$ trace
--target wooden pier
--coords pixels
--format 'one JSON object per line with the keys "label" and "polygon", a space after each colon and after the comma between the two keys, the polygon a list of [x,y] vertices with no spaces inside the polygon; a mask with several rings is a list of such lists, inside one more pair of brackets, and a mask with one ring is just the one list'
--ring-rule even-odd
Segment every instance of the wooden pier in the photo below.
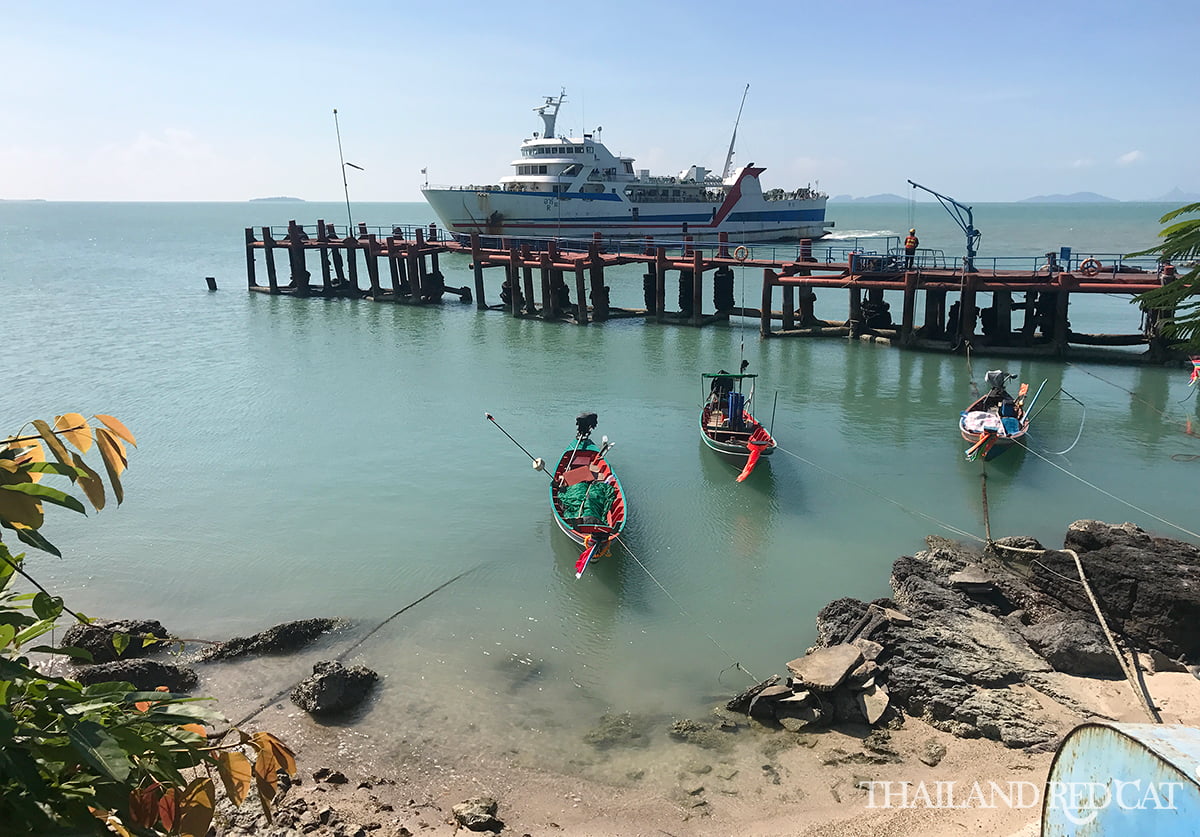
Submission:
{"label": "wooden pier", "polygon": [[[361,223],[353,236],[339,237],[334,225],[318,220],[314,236],[292,220],[281,237],[269,227],[245,230],[248,287],[252,292],[310,297],[343,297],[411,305],[439,304],[448,293],[483,310],[501,310],[514,317],[586,324],[617,318],[642,317],[646,323],[703,326],[738,316],[758,319],[763,338],[828,336],[877,341],[908,348],[958,352],[971,345],[998,354],[1096,357],[1097,347],[1147,346],[1146,353],[1102,352],[1102,359],[1132,362],[1162,362],[1177,359],[1159,326],[1173,311],[1143,311],[1141,329],[1127,334],[1090,334],[1071,331],[1068,316],[1072,294],[1134,295],[1162,286],[1160,274],[1126,266],[1084,271],[1063,269],[1050,254],[1038,270],[978,270],[922,265],[920,257],[909,270],[892,257],[850,255],[845,263],[814,259],[810,241],[801,242],[793,260],[757,260],[745,246],[731,247],[726,235],[706,249],[687,238],[668,247],[649,238],[611,253],[598,235],[585,242],[525,242],[482,239],[474,233],[468,245],[448,237],[434,225],[369,229]],[[630,263],[643,265],[643,308],[612,307],[605,270]],[[760,308],[744,308],[734,305],[734,269],[737,265],[764,271]],[[438,260],[444,253],[469,254],[474,287],[447,287]],[[847,293],[848,311],[846,320],[820,320],[815,313],[816,289],[839,289]],[[256,252],[264,254],[267,285],[257,282]],[[667,307],[671,273],[678,287],[677,308]],[[287,279],[282,280],[275,259],[281,250],[286,255]],[[316,258],[321,280],[314,283],[308,264],[310,252]],[[711,274],[712,308],[706,308],[705,274]],[[894,321],[887,295],[899,299],[899,322]],[[487,272],[499,272],[500,282],[485,282]],[[921,323],[917,324],[918,302],[923,302]],[[990,295],[990,305],[982,307],[982,295]],[[958,295],[947,309],[948,296]]]}

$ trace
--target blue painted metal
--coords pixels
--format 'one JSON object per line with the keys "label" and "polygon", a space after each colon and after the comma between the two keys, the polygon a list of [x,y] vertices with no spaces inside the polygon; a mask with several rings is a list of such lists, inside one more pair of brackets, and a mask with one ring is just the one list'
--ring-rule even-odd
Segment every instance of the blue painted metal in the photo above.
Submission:
{"label": "blue painted metal", "polygon": [[1051,765],[1042,800],[1041,837],[1093,837],[1097,835],[1134,835],[1138,837],[1191,837],[1200,834],[1200,729],[1178,725],[1114,724],[1083,724],[1071,732],[1061,744]]}

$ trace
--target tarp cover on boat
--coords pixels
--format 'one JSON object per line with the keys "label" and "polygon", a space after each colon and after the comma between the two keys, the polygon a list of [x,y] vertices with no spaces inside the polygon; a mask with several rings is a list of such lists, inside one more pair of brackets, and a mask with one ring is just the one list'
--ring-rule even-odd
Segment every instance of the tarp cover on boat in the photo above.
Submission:
{"label": "tarp cover on boat", "polygon": [[562,517],[568,521],[581,518],[594,518],[596,523],[606,524],[608,511],[616,496],[616,489],[611,483],[591,481],[578,483],[560,492],[558,496],[562,504]]}

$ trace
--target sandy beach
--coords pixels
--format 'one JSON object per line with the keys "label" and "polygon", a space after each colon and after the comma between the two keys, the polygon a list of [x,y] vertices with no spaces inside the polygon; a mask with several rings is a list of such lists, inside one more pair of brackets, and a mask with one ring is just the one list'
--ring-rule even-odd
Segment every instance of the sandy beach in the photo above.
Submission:
{"label": "sandy beach", "polygon": [[[1019,751],[989,740],[958,738],[909,717],[896,729],[872,732],[864,726],[795,734],[745,719],[729,749],[708,749],[681,741],[667,750],[667,756],[649,764],[642,749],[614,747],[599,751],[581,740],[578,759],[587,769],[601,764],[607,776],[622,776],[622,781],[603,781],[537,769],[536,752],[501,754],[468,749],[431,729],[398,729],[383,737],[364,736],[352,726],[319,725],[285,701],[272,706],[255,719],[254,726],[275,731],[297,750],[301,781],[283,796],[278,824],[269,827],[249,801],[234,826],[224,826],[222,833],[296,833],[404,835],[457,833],[452,807],[474,797],[494,797],[504,834],[633,835],[919,835],[938,837],[973,833],[995,835],[1037,834],[1041,790],[1053,755],[1052,746]],[[1086,719],[1139,723],[1147,721],[1126,681],[1055,675],[1057,700],[1019,685],[1067,730]],[[1188,673],[1161,672],[1145,678],[1165,723],[1200,724],[1200,681]],[[1073,701],[1085,714],[1070,712],[1062,705]],[[942,746],[945,755],[933,765],[927,763]],[[220,678],[214,678],[209,692],[220,693]]]}

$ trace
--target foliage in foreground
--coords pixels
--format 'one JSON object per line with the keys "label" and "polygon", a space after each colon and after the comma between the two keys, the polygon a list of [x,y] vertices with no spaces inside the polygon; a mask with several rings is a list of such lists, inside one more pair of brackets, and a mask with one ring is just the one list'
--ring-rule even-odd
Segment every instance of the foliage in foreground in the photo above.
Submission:
{"label": "foliage in foreground", "polygon": [[[1196,263],[1200,256],[1200,217],[1172,224],[1161,231],[1158,236],[1164,240],[1160,245],[1131,255],[1135,256],[1156,255],[1163,264],[1191,264],[1190,268],[1159,288],[1134,297],[1133,301],[1140,304],[1143,309],[1174,311],[1174,316],[1163,322],[1163,334],[1181,342],[1179,348],[1185,351],[1200,351],[1200,264]],[[1162,216],[1159,223],[1168,224],[1182,215],[1200,213],[1200,203],[1193,203],[1179,208]]]}
{"label": "foliage in foreground", "polygon": [[[206,835],[212,820],[219,786],[236,806],[254,791],[269,818],[280,770],[296,775],[294,755],[270,732],[247,733],[228,727],[228,722],[203,699],[159,691],[141,692],[128,683],[114,682],[84,686],[72,679],[44,675],[29,658],[31,654],[63,655],[89,661],[88,651],[37,644],[64,613],[80,622],[91,622],[41,586],[25,569],[25,553],[13,554],[1,537],[10,532],[26,545],[62,557],[41,532],[47,503],[86,514],[84,503],[72,494],[43,483],[43,477],[66,478],[96,510],[104,508],[108,488],[119,505],[124,496],[120,478],[129,463],[126,444],[137,445],[132,434],[114,417],[97,414],[95,426],[77,412],[33,423],[30,432],[0,441],[0,644],[0,824],[5,834]],[[108,483],[82,459],[93,448],[99,453]],[[37,593],[16,593],[13,584],[19,574],[37,589]],[[131,637],[114,634],[114,647],[122,653]]]}

